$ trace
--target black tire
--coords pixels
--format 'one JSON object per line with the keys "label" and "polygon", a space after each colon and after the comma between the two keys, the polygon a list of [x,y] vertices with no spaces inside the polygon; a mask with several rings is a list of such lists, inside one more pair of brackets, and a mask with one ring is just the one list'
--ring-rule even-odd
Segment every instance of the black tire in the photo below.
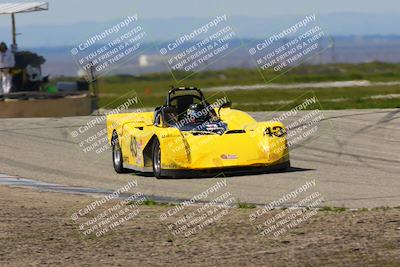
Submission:
{"label": "black tire", "polygon": [[155,139],[152,150],[152,158],[153,172],[154,176],[158,179],[162,178],[161,163],[161,153],[160,144],[158,140],[159,139]]}
{"label": "black tire", "polygon": [[112,146],[112,158],[114,170],[118,173],[125,173],[126,171],[123,166],[123,160],[122,151],[119,142],[118,136],[116,132],[114,132],[113,135],[111,144]]}

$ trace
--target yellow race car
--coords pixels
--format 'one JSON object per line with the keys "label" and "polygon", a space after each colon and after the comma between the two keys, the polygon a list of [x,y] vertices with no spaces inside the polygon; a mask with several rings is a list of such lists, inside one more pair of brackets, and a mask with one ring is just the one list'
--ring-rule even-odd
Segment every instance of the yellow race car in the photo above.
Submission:
{"label": "yellow race car", "polygon": [[178,177],[184,175],[199,175],[224,172],[257,171],[262,171],[274,169],[286,169],[290,167],[289,154],[286,138],[286,130],[282,123],[277,121],[257,122],[247,113],[231,108],[231,102],[224,97],[209,104],[202,92],[194,87],[179,87],[169,91],[164,105],[156,108],[154,112],[144,112],[107,115],[107,132],[109,141],[112,148],[112,155],[114,168],[117,173],[122,173],[129,169],[142,172],[153,172],[155,177]]}

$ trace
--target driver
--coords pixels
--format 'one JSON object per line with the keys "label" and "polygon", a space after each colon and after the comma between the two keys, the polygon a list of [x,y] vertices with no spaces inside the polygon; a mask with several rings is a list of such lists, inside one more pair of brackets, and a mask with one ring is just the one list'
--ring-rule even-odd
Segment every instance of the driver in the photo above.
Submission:
{"label": "driver", "polygon": [[190,105],[186,112],[187,118],[189,118],[193,124],[194,123],[205,122],[209,117],[209,112],[205,107],[203,104],[199,103],[198,104],[194,104]]}

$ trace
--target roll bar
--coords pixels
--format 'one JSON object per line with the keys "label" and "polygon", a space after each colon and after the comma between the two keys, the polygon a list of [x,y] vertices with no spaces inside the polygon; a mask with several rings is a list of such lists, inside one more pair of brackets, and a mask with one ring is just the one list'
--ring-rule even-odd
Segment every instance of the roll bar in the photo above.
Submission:
{"label": "roll bar", "polygon": [[171,96],[176,92],[181,91],[196,91],[200,96],[205,103],[205,99],[206,100],[204,95],[201,91],[201,90],[195,87],[176,87],[178,88],[174,88],[169,91],[167,96],[167,100],[166,102],[167,106],[171,106],[170,105]]}

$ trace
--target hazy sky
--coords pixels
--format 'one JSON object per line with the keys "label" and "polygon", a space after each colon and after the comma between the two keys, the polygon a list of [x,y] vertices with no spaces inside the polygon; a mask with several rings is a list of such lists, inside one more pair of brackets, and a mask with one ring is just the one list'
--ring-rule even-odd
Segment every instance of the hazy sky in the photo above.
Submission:
{"label": "hazy sky", "polygon": [[[342,12],[379,13],[400,13],[400,4],[399,0],[336,0],[332,1],[320,0],[281,0],[277,1],[263,0],[249,0],[245,1],[237,0],[146,0],[139,1],[129,0],[116,0],[112,1],[102,0],[50,0],[50,12],[42,12],[18,15],[18,25],[37,24],[63,24],[74,23],[82,21],[105,21],[136,13],[141,17],[152,18],[161,18],[181,16],[194,17],[209,17],[223,13],[233,16],[233,15],[267,17],[294,14],[300,14]],[[9,25],[10,21],[9,17],[4,15],[0,17],[0,27]],[[21,2],[9,0],[0,0],[0,3]]]}

